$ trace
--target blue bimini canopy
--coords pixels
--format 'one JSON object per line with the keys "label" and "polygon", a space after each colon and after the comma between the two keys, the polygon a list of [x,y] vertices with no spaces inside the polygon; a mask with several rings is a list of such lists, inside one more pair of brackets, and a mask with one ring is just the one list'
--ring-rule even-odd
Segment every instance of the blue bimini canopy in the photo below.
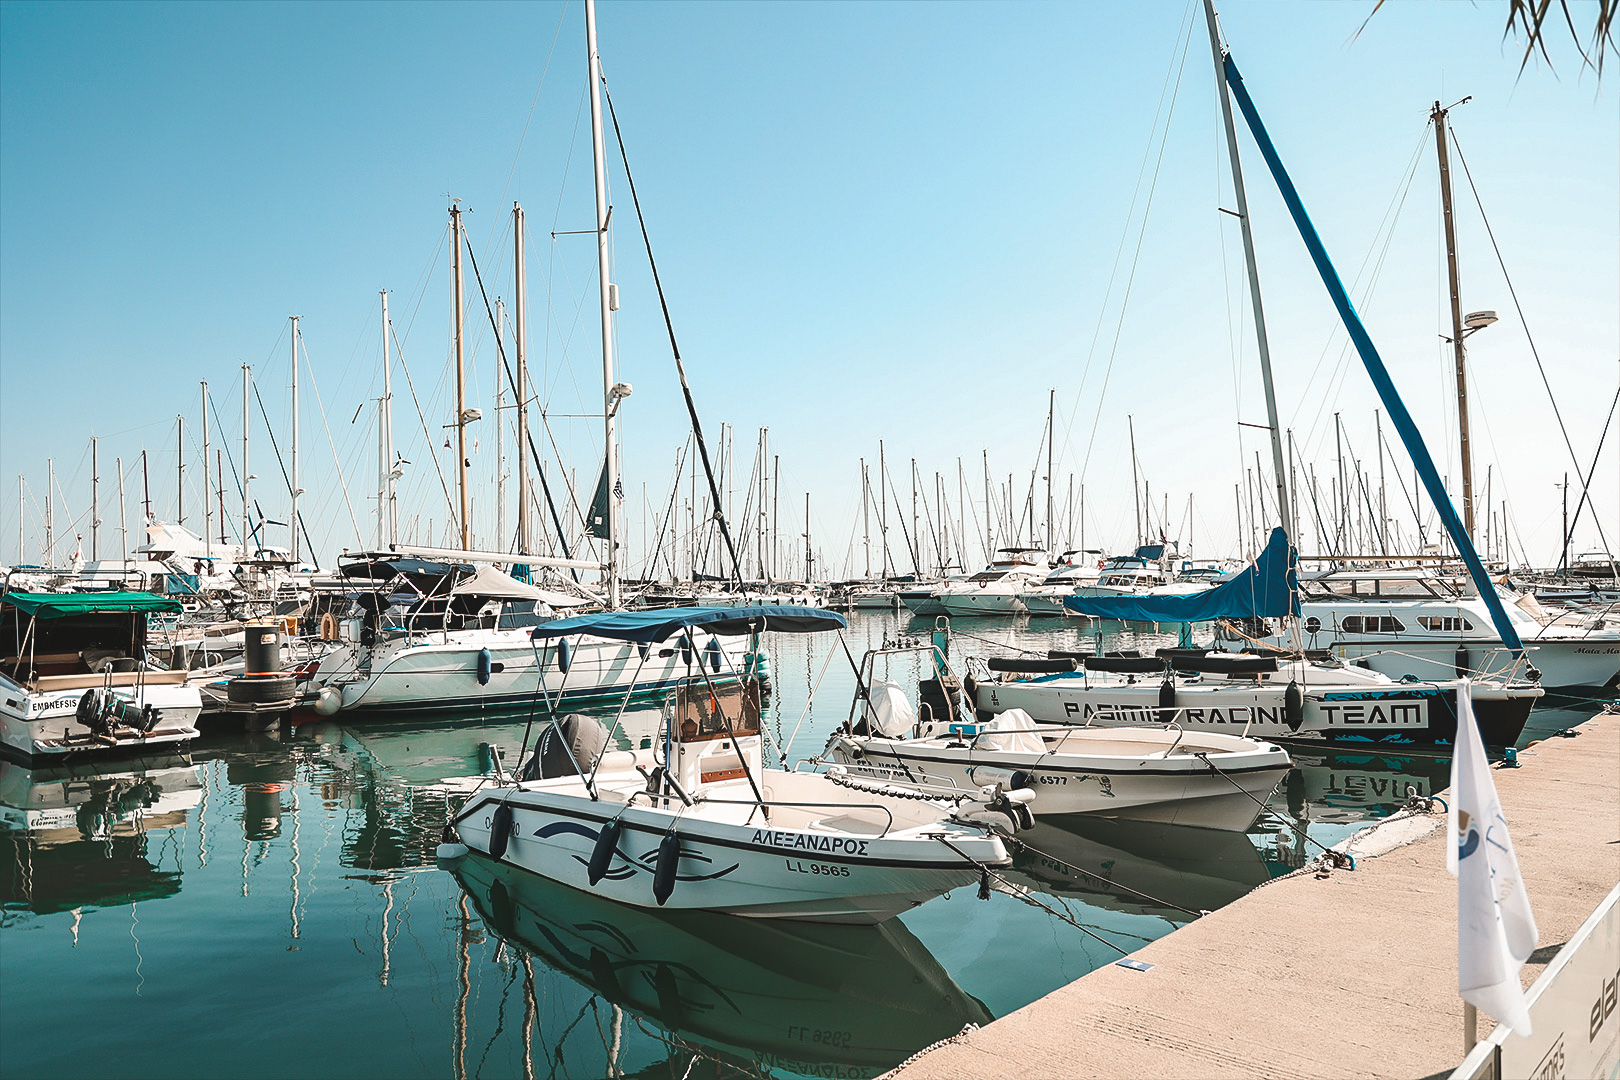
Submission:
{"label": "blue bimini canopy", "polygon": [[1295,556],[1283,528],[1274,528],[1267,546],[1255,563],[1233,578],[1212,589],[1189,595],[1093,597],[1070,596],[1063,599],[1066,607],[1076,612],[1101,618],[1147,622],[1204,622],[1219,618],[1296,617],[1300,614]]}
{"label": "blue bimini canopy", "polygon": [[531,634],[536,639],[582,634],[645,644],[664,641],[687,628],[702,628],[715,634],[740,635],[759,630],[793,633],[807,633],[844,628],[848,624],[841,615],[827,610],[805,607],[772,605],[739,607],[707,606],[604,612],[551,621],[536,627]]}

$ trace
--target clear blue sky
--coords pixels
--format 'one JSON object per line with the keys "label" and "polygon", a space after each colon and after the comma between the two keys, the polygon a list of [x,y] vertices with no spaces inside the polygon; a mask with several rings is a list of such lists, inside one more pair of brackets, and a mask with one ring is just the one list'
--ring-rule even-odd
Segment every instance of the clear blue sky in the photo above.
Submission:
{"label": "clear blue sky", "polygon": [[[1181,59],[1187,4],[604,4],[599,43],[693,387],[711,440],[733,423],[739,510],[760,425],[781,457],[782,533],[797,536],[809,491],[816,545],[835,571],[859,570],[859,457],[875,460],[880,437],[909,504],[909,459],[955,497],[957,456],[981,493],[981,451],[1023,490],[1036,459],[1049,388],[1057,388],[1059,483],[1085,470],[1087,545],[1128,546],[1134,532],[1126,415],[1134,415],[1141,468],[1177,534],[1192,492],[1194,549],[1213,556],[1238,550],[1233,488],[1265,442],[1236,421],[1263,421],[1234,227],[1202,16]],[[568,4],[4,4],[0,12],[0,561],[16,558],[18,474],[29,488],[26,557],[38,558],[48,455],[56,460],[58,537],[88,532],[90,435],[101,435],[103,555],[117,555],[115,457],[124,458],[132,529],[139,527],[139,451],[148,450],[155,513],[173,516],[175,414],[196,446],[203,379],[238,453],[242,363],[250,363],[284,452],[289,414],[287,316],[297,313],[326,419],[304,374],[302,511],[323,557],[371,540],[376,437],[365,402],[380,393],[377,292],[384,287],[433,442],[396,373],[396,430],[408,466],[401,517],[442,536],[448,512],[432,463],[451,413],[446,194],[461,197],[489,294],[511,297],[509,206],[528,211],[531,354],[562,458],[588,493],[600,457],[600,422],[564,417],[599,407],[594,255],[589,237],[549,237],[592,222],[582,5]],[[1474,95],[1452,118],[1580,459],[1589,462],[1617,383],[1620,117],[1613,75],[1600,84],[1557,36],[1554,67],[1520,67],[1502,3],[1385,5],[1356,37],[1373,4],[1230,3],[1221,14],[1235,57],[1332,254],[1355,297],[1444,471],[1456,473],[1443,261],[1429,105]],[[1471,195],[1458,176],[1465,310],[1497,308],[1503,320],[1470,341],[1477,477],[1512,506],[1514,545],[1542,564],[1557,557],[1560,481],[1570,461]],[[1373,463],[1373,395],[1251,145],[1244,146],[1282,413],[1306,457],[1331,470],[1336,411],[1357,456]],[[623,412],[628,541],[641,550],[643,490],[662,507],[687,425],[621,168],[612,167],[621,377],[637,388]],[[469,273],[470,403],[490,411],[496,353]],[[494,429],[474,424],[475,531],[494,540]],[[255,404],[252,467],[264,512],[284,521],[287,499]],[[1611,544],[1620,532],[1620,432],[1611,432],[1593,488]],[[187,524],[198,525],[202,470],[189,448]],[[1153,132],[1174,99],[1162,156]],[[1574,547],[1597,546],[1589,514]]]}

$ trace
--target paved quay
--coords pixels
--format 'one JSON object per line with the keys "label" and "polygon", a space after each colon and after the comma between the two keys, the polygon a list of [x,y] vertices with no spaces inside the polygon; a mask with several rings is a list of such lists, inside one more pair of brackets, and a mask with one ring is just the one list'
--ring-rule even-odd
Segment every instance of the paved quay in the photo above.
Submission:
{"label": "paved quay", "polygon": [[[1156,966],[1145,974],[1109,964],[980,1029],[936,1047],[890,1075],[903,1080],[977,1080],[984,1077],[1325,1078],[1427,1078],[1446,1075],[1462,1060],[1462,1003],[1456,992],[1456,881],[1446,871],[1444,814],[1398,822],[1357,838],[1358,868],[1319,878],[1308,872],[1276,880],[1131,954]],[[1522,973],[1527,988],[1620,878],[1620,715],[1601,715],[1578,727],[1579,737],[1548,739],[1520,752],[1521,769],[1493,769],[1540,933],[1539,949]],[[1411,841],[1375,857],[1365,853],[1396,841]],[[1481,1038],[1493,1024],[1480,1016]]]}

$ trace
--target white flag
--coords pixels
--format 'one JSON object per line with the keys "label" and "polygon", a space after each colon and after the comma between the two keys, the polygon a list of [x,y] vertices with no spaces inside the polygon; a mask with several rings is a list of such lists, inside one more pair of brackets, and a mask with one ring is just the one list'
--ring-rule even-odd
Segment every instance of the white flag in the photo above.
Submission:
{"label": "white flag", "polygon": [[1531,1034],[1531,1023],[1519,979],[1519,970],[1537,946],[1537,929],[1480,736],[1473,717],[1470,681],[1462,680],[1457,689],[1457,730],[1451,774],[1451,799],[1448,816],[1452,839],[1447,849],[1447,869],[1458,878],[1458,970],[1460,996],[1522,1036]]}

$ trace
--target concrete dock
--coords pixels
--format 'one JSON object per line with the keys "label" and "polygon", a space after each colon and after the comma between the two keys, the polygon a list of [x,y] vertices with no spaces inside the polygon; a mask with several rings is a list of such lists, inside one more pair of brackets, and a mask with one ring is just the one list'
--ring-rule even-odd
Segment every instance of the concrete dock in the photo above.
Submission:
{"label": "concrete dock", "polygon": [[[1456,880],[1445,871],[1445,817],[1438,814],[1394,823],[1357,839],[1358,869],[1281,878],[1131,954],[1155,967],[1142,973],[1110,964],[980,1029],[932,1049],[891,1075],[906,1080],[976,1080],[983,1077],[1326,1078],[1428,1078],[1447,1075],[1463,1058],[1462,1002],[1457,995]],[[1620,715],[1601,715],[1579,727],[1577,737],[1548,739],[1519,753],[1522,768],[1493,770],[1539,929],[1540,947],[1522,973],[1527,988],[1620,878]],[[1493,1025],[1481,1015],[1480,1036]],[[1374,858],[1365,853],[1397,844]]]}

